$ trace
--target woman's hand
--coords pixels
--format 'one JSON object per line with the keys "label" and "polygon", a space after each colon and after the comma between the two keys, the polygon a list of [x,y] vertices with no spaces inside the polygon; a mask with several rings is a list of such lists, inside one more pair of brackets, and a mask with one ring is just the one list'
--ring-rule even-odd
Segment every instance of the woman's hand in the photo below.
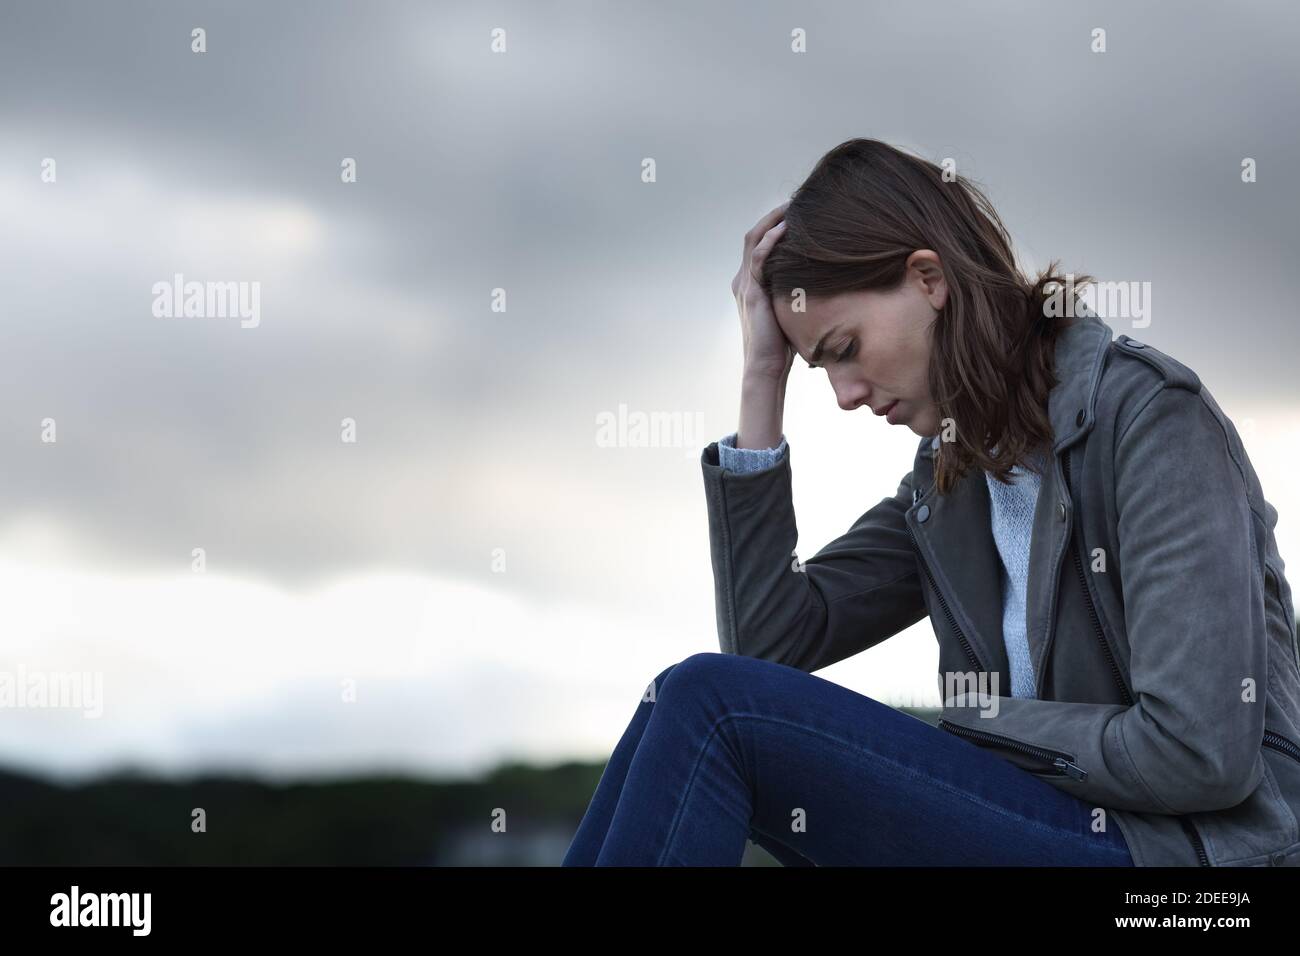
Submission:
{"label": "woman's hand", "polygon": [[770,297],[763,292],[761,282],[763,265],[768,254],[785,230],[784,213],[789,204],[788,200],[764,216],[744,236],[742,263],[732,283],[732,290],[737,302],[742,330],[744,354],[744,374],[746,379],[758,378],[783,383],[791,368],[795,352],[776,321]]}
{"label": "woman's hand", "polygon": [[739,311],[744,347],[744,363],[739,421],[736,448],[769,448],[777,446],[783,435],[783,412],[786,383],[796,352],[777,323],[770,299],[761,289],[762,269],[768,253],[785,230],[784,214],[788,201],[769,212],[745,235],[741,268],[732,283]]}

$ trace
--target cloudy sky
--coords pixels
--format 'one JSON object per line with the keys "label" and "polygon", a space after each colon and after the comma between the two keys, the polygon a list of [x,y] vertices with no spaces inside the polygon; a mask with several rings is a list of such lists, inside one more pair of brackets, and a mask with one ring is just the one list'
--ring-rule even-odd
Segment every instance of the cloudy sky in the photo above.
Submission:
{"label": "cloudy sky", "polygon": [[[1029,269],[1053,259],[1106,280],[1151,283],[1150,326],[1110,323],[1190,364],[1238,425],[1272,504],[1283,558],[1300,553],[1296,468],[1299,330],[1288,285],[1295,268],[1300,130],[1282,117],[1300,85],[1300,10],[1290,4],[780,3],[14,3],[0,13],[0,254],[3,287],[0,412],[5,458],[0,506],[0,671],[100,673],[103,715],[36,707],[0,709],[0,762],[52,774],[83,774],[126,764],[174,774],[221,767],[275,775],[475,771],[504,758],[604,758],[655,673],[692,652],[717,649],[700,449],[737,424],[741,341],[730,289],[744,230],[794,189],[824,151],[853,136],[875,137],[956,166],[988,189]],[[803,555],[811,555],[897,486],[916,444],[911,431],[838,408],[824,374],[795,363],[786,418]],[[931,700],[938,654],[926,622],[820,675],[896,703]],[[155,284],[184,280],[258,284],[259,318],[155,316]],[[669,447],[607,447],[595,423],[620,409],[678,415],[686,429]],[[1241,182],[1242,158],[1257,161],[1258,182]],[[1106,53],[1092,53],[1094,28],[1106,30]],[[791,52],[793,30],[806,31],[807,52]],[[206,53],[192,52],[194,28],[205,30]]]}

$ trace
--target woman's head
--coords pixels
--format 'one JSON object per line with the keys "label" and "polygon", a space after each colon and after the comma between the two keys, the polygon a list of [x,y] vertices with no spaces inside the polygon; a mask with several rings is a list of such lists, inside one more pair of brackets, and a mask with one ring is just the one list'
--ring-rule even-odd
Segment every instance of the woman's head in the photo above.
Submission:
{"label": "woman's head", "polygon": [[[923,436],[942,435],[936,476],[941,493],[974,465],[1004,478],[1011,465],[1032,463],[1030,453],[1052,440],[1046,397],[1056,380],[1052,369],[1058,321],[1045,316],[1042,300],[1051,282],[1064,280],[1050,267],[1031,281],[1017,269],[1008,233],[984,194],[967,180],[877,140],[853,139],[828,152],[794,194],[785,212],[786,231],[767,256],[762,275],[779,325],[807,363],[825,368],[840,407],[852,410],[864,405],[879,413],[895,402],[889,418]],[[1073,278],[1077,288],[1092,280],[1087,275]]]}

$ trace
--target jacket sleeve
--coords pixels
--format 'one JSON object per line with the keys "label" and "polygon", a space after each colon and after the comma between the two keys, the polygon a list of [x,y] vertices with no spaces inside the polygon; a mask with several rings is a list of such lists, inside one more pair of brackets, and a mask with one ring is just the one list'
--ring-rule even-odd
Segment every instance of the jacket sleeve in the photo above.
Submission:
{"label": "jacket sleeve", "polygon": [[[1087,776],[1051,776],[1058,788],[1101,806],[1170,815],[1235,807],[1257,787],[1264,772],[1262,749],[1268,665],[1262,582],[1244,474],[1222,425],[1198,392],[1170,386],[1156,392],[1116,441],[1114,468],[1120,574],[1134,703],[1130,706],[998,697],[996,715],[982,717],[977,706],[961,706],[962,695],[945,702],[943,720],[1067,755]],[[1008,749],[1008,759],[1027,769],[1045,770],[1042,761]]]}
{"label": "jacket sleeve", "polygon": [[792,500],[789,447],[772,467],[739,474],[720,466],[717,441],[705,447],[701,458],[707,503],[719,644],[722,652],[775,661],[812,673],[880,642],[926,616],[917,561],[903,515],[912,503],[911,475],[904,476],[895,494],[881,501],[859,518],[848,531],[802,563],[795,553],[797,530]]}

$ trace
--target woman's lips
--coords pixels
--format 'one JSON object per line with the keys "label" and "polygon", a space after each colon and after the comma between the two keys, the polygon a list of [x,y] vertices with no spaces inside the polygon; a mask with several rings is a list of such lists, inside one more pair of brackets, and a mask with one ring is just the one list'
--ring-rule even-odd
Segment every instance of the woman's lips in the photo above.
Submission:
{"label": "woman's lips", "polygon": [[875,413],[879,416],[887,416],[897,404],[898,400],[895,400]]}
{"label": "woman's lips", "polygon": [[894,414],[897,408],[898,400],[891,404],[886,412],[887,422],[892,425],[896,423],[894,418]]}

